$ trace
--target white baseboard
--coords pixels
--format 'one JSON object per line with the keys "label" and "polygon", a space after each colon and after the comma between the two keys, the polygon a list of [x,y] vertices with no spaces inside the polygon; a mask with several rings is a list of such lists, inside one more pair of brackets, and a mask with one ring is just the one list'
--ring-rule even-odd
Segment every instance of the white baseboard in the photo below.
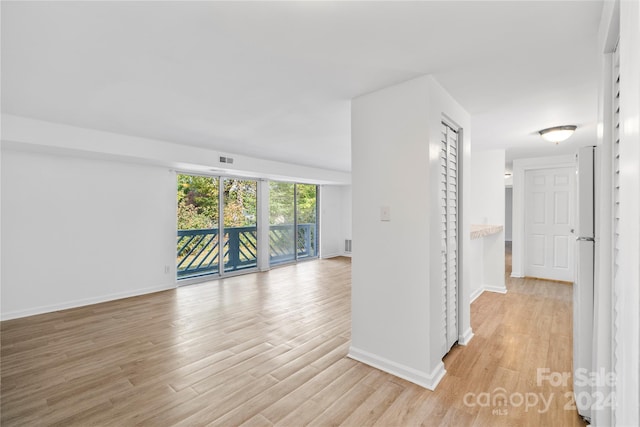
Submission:
{"label": "white baseboard", "polygon": [[446,372],[444,365],[441,360],[432,372],[428,374],[392,361],[362,350],[350,346],[348,357],[408,381],[433,391],[444,376]]}
{"label": "white baseboard", "polygon": [[480,287],[482,288],[477,289],[473,292],[471,293],[470,298],[470,303],[472,303],[484,292],[484,288]]}
{"label": "white baseboard", "polygon": [[520,273],[521,272],[512,271],[510,277],[515,278],[521,278],[525,277],[524,274]]}
{"label": "white baseboard", "polygon": [[508,292],[507,291],[506,287],[502,286],[503,287],[493,286],[485,286],[483,287],[484,291],[499,293],[505,294]]}
{"label": "white baseboard", "polygon": [[470,298],[470,303],[473,303],[484,291],[499,293],[504,294],[508,293],[506,287],[502,287],[485,285],[471,293]]}
{"label": "white baseboard", "polygon": [[335,253],[326,254],[322,254],[320,258],[323,259],[335,258],[336,257],[344,256],[343,253],[339,252],[333,252]]}
{"label": "white baseboard", "polygon": [[352,256],[351,252],[340,252],[338,253],[337,253],[329,255],[324,255],[320,258],[324,259],[338,257],[347,257],[351,258]]}
{"label": "white baseboard", "polygon": [[458,344],[465,346],[470,342],[474,335],[471,327],[470,327],[461,335],[460,335],[458,340]]}
{"label": "white baseboard", "polygon": [[171,283],[154,287],[143,288],[125,292],[121,292],[94,297],[70,301],[62,303],[6,312],[0,313],[0,321],[8,320],[52,312],[110,301],[131,297],[158,292],[176,288],[175,283]]}

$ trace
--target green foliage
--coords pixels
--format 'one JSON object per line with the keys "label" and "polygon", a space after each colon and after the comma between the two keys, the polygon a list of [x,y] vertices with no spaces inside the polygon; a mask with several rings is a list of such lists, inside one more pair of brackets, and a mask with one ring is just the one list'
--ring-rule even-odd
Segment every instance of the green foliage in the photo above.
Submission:
{"label": "green foliage", "polygon": [[210,217],[204,214],[199,212],[196,206],[188,203],[184,198],[178,202],[178,213],[177,217],[178,223],[178,229],[182,230],[195,229],[206,229],[213,228],[218,225],[214,224]]}
{"label": "green foliage", "polygon": [[316,222],[316,192],[317,186],[308,184],[298,184],[279,182],[270,182],[270,224],[274,225],[279,224],[294,224],[294,195],[297,190],[297,211],[299,224]]}
{"label": "green foliage", "polygon": [[315,185],[305,184],[297,184],[297,199],[298,221],[299,224],[310,223],[316,223],[316,202],[317,198],[316,191],[317,187]]}
{"label": "green foliage", "polygon": [[178,221],[178,229],[211,228],[217,227],[218,217],[218,202],[219,182],[217,178],[179,174],[177,179]]}
{"label": "green foliage", "polygon": [[[178,229],[184,229],[217,228],[219,219],[218,199],[220,191],[223,190],[224,210],[224,227],[240,227],[257,225],[257,182],[252,180],[233,179],[225,178],[220,189],[220,178],[178,174],[177,179]],[[270,224],[294,224],[294,196],[297,191],[297,207],[298,223],[316,223],[316,186],[308,184],[296,184],[281,182],[270,182]]]}
{"label": "green foliage", "polygon": [[[220,187],[220,178],[179,174],[177,177],[178,229],[217,228],[219,219],[218,203]],[[224,201],[224,227],[238,227],[255,225],[257,210],[257,181],[234,179],[224,179],[223,197]]]}
{"label": "green foliage", "polygon": [[224,179],[224,227],[239,227],[252,226],[257,224],[257,182],[249,180]]}
{"label": "green foliage", "polygon": [[270,208],[270,225],[285,224],[294,224],[294,188],[295,184],[282,182],[270,182],[270,198],[269,202]]}

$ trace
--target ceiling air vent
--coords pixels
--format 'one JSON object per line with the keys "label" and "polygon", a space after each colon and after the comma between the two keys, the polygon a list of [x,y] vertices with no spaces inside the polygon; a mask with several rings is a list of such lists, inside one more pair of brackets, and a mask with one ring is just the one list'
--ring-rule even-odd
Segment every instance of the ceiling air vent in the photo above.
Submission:
{"label": "ceiling air vent", "polygon": [[220,163],[222,163],[233,164],[234,160],[234,159],[230,157],[226,157],[220,156],[219,159]]}

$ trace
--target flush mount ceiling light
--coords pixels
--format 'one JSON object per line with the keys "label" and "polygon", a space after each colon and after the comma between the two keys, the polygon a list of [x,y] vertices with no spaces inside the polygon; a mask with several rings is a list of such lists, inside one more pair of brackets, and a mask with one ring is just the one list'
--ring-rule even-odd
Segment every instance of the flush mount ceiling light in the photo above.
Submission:
{"label": "flush mount ceiling light", "polygon": [[545,129],[538,131],[542,138],[548,141],[558,143],[567,139],[573,134],[577,127],[578,126],[572,125],[566,125],[562,126],[558,126]]}

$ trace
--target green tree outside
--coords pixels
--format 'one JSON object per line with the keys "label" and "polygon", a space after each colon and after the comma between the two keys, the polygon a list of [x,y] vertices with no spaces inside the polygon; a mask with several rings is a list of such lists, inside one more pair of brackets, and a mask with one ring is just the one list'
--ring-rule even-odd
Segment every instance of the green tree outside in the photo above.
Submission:
{"label": "green tree outside", "polygon": [[[218,201],[220,189],[220,178],[209,177],[181,174],[177,175],[177,191],[178,213],[177,217],[178,229],[184,229],[217,228],[219,217]],[[224,227],[239,227],[256,225],[257,215],[257,182],[252,180],[230,179],[224,179],[223,191],[224,205]]]}
{"label": "green tree outside", "polygon": [[[178,229],[184,229],[217,228],[219,216],[218,201],[220,189],[220,178],[211,177],[177,174]],[[297,192],[297,212],[299,224],[310,223],[315,223],[317,219],[317,186],[309,184],[297,184],[282,182],[270,182],[270,224],[294,224],[294,187]],[[256,225],[257,220],[257,182],[252,180],[232,179],[223,179],[224,217],[224,227],[240,227]]]}

